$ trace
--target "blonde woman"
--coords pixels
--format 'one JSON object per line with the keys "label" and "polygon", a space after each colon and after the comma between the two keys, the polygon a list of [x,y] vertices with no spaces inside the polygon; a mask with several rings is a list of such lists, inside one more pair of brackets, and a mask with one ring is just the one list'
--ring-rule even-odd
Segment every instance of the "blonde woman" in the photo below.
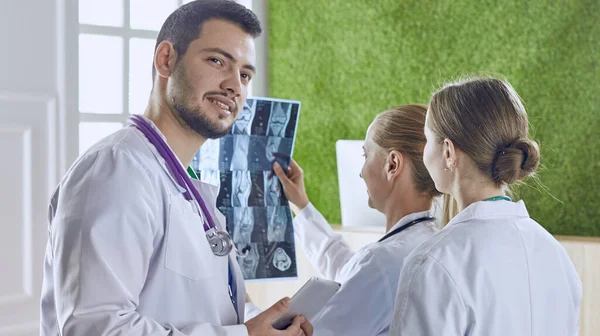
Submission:
{"label": "blonde woman", "polygon": [[423,149],[426,142],[423,132],[427,107],[423,105],[405,105],[383,112],[377,116],[367,131],[364,147],[365,162],[361,174],[366,184],[369,195],[369,206],[385,214],[387,220],[386,233],[380,240],[355,253],[339,234],[335,233],[325,219],[310,202],[305,189],[302,169],[292,160],[287,177],[279,166],[275,165],[275,171],[282,183],[285,194],[292,204],[298,209],[294,224],[297,241],[305,251],[312,264],[324,277],[338,281],[343,285],[338,293],[328,302],[320,315],[311,321],[315,328],[315,335],[343,335],[347,336],[386,335],[388,331],[399,274],[405,257],[420,243],[438,230],[431,212],[433,198],[439,194],[422,161]]}
{"label": "blonde woman", "polygon": [[543,227],[530,217],[523,201],[514,202],[505,192],[508,186],[534,173],[539,164],[540,154],[537,143],[529,138],[527,114],[517,93],[506,81],[489,78],[467,80],[447,85],[433,95],[429,107],[425,129],[427,144],[424,151],[424,162],[439,191],[449,194],[456,200],[459,212],[446,227],[418,247],[407,259],[400,277],[390,335],[480,335],[495,336],[518,335],[577,335],[578,314],[582,291],[580,281],[573,265],[564,249]]}

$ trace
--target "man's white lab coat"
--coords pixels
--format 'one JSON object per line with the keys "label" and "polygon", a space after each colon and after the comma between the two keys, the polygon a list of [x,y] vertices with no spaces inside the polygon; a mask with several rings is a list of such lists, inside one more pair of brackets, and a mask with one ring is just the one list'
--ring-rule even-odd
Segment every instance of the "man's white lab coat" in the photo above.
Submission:
{"label": "man's white lab coat", "polygon": [[[79,158],[63,179],[52,198],[49,214],[49,240],[47,245],[41,306],[41,336],[124,335],[132,336],[141,335],[248,335],[244,324],[240,325],[228,293],[228,259],[231,259],[232,268],[237,285],[239,318],[243,324],[245,289],[243,279],[233,253],[228,257],[218,257],[213,254],[205,236],[200,216],[182,194],[184,189],[177,185],[162,157],[140,131],[130,126],[104,139]],[[218,227],[225,230],[225,218],[215,207],[218,189],[214,186],[194,181]]]}

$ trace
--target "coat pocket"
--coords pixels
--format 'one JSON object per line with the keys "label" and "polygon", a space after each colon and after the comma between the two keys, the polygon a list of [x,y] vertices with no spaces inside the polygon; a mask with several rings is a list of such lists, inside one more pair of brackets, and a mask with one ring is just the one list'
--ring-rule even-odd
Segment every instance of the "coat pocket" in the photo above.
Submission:
{"label": "coat pocket", "polygon": [[165,261],[165,268],[175,273],[193,280],[197,280],[209,278],[214,275],[214,256],[206,238],[201,218],[193,209],[190,203],[179,195],[171,197],[167,225]]}

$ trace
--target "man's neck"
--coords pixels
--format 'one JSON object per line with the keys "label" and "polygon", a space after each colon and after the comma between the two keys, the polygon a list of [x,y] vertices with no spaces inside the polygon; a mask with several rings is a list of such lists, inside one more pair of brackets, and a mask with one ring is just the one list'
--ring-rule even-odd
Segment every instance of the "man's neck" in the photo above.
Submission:
{"label": "man's neck", "polygon": [[144,114],[145,117],[152,121],[165,137],[168,144],[185,168],[189,166],[194,156],[206,139],[185,127],[181,123],[174,115],[168,106],[156,102],[151,100]]}

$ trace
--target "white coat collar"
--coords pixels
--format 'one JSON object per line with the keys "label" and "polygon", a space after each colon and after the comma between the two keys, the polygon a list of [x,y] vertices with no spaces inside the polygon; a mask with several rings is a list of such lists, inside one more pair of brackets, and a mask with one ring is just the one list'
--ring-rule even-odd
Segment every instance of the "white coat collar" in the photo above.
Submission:
{"label": "white coat collar", "polygon": [[528,212],[523,201],[514,202],[510,201],[501,200],[499,201],[479,201],[471,204],[452,219],[447,226],[449,226],[468,221],[478,219],[485,219],[509,217],[518,217],[529,218]]}
{"label": "white coat collar", "polygon": [[388,232],[391,232],[396,229],[414,220],[425,217],[433,217],[433,216],[432,212],[428,210],[429,211],[424,211],[410,214],[405,216],[398,221]]}
{"label": "white coat collar", "polygon": [[[186,189],[178,184],[173,174],[169,169],[164,158],[160,154],[156,148],[144,135],[141,131],[136,128],[136,129],[148,142],[149,147],[155,157],[173,182],[177,188],[181,193],[185,193]],[[200,194],[204,194],[208,192],[212,196],[214,195],[215,200],[218,193],[218,187],[214,186],[214,185],[202,182],[201,181],[192,179],[193,184],[195,185]],[[156,132],[163,140],[167,145],[168,148],[173,152],[172,148],[168,144],[167,140],[163,133],[160,130],[151,120],[144,116],[140,115]],[[178,164],[186,171],[188,170],[179,159],[175,154]]]}

